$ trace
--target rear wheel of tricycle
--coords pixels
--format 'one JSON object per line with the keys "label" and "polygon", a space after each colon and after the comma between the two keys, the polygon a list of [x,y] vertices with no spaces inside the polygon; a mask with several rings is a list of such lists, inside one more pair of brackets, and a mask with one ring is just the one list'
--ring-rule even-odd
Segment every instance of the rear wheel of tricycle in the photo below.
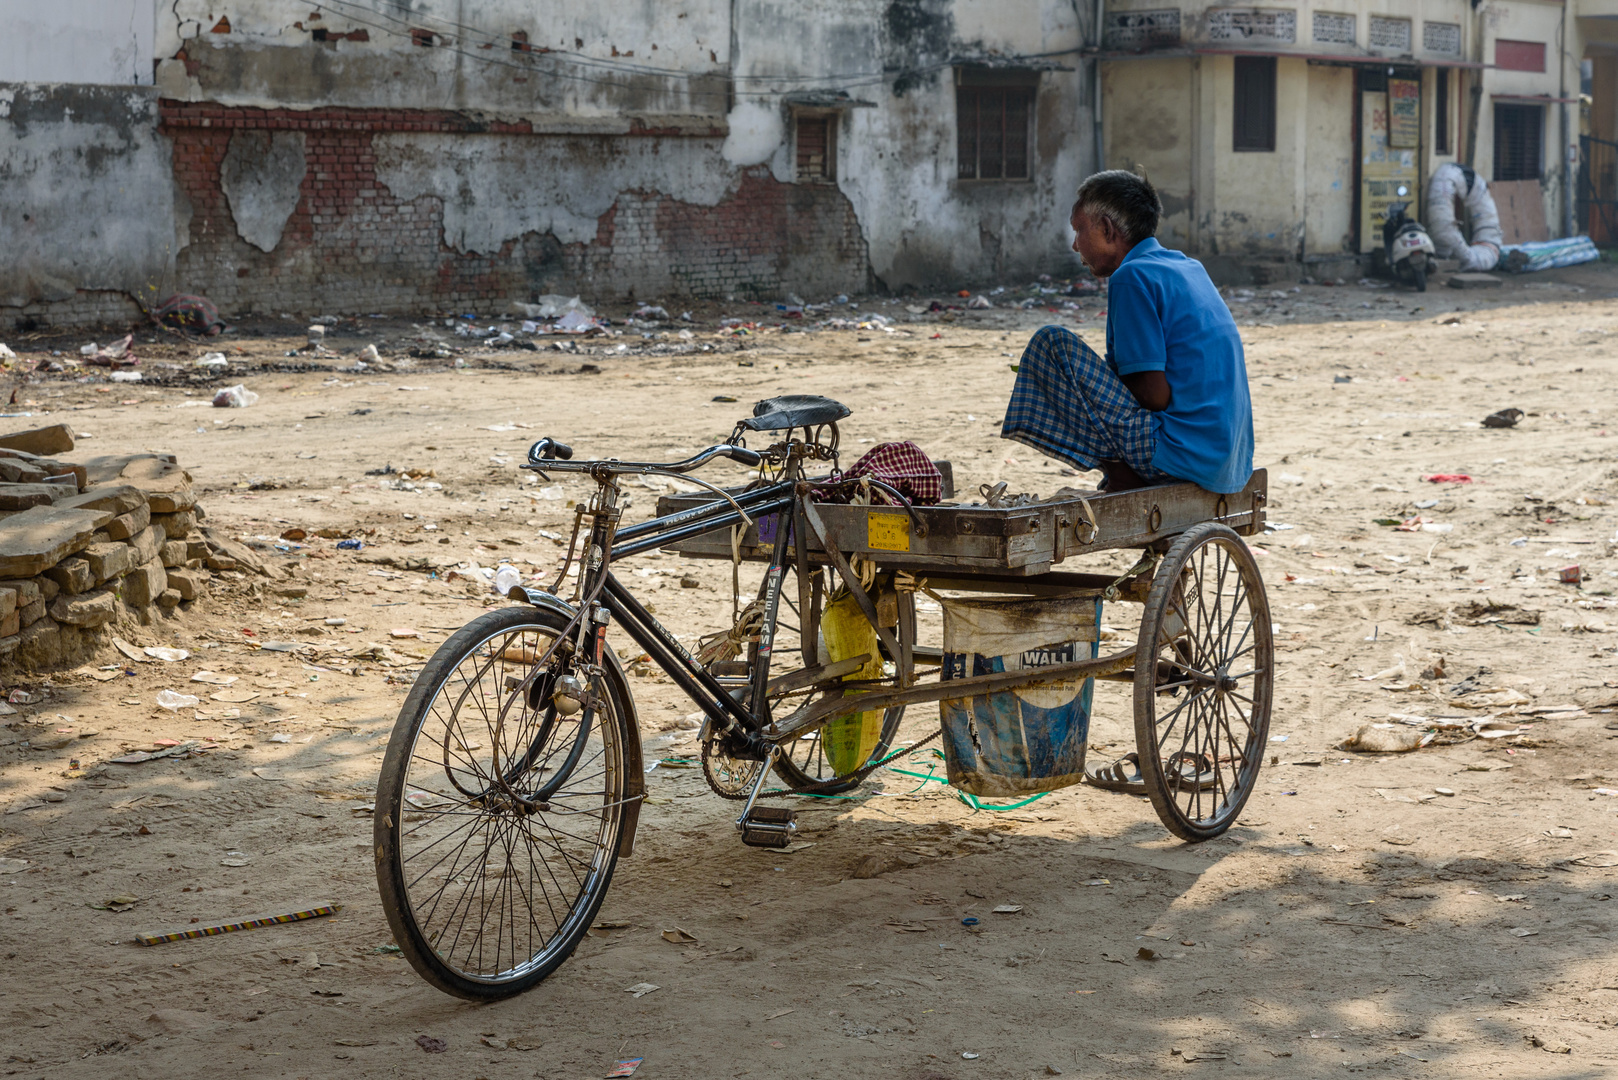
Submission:
{"label": "rear wheel of tricycle", "polygon": [[1177,538],[1161,562],[1146,602],[1136,653],[1134,704],[1137,747],[1145,788],[1163,824],[1176,836],[1192,842],[1211,839],[1228,829],[1253,791],[1267,742],[1274,676],[1273,629],[1264,586],[1252,554],[1241,537],[1223,524],[1203,523]]}
{"label": "rear wheel of tricycle", "polygon": [[508,997],[534,986],[565,960],[591,925],[611,881],[625,831],[626,752],[631,738],[626,690],[611,679],[591,687],[593,701],[574,715],[558,715],[547,672],[535,670],[567,625],[565,614],[532,607],[486,612],[454,634],[424,667],[403,707],[384,758],[374,811],[374,844],[383,907],[400,951],[425,980],[448,993],[477,1001]]}

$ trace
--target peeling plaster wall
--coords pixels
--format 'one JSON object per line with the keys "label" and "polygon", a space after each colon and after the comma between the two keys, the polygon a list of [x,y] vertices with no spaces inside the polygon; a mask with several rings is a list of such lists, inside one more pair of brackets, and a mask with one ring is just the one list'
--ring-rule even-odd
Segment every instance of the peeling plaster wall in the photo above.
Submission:
{"label": "peeling plaster wall", "polygon": [[[490,311],[535,292],[580,291],[602,299],[689,295],[769,298],[998,280],[1072,268],[1065,212],[1091,161],[1088,68],[1077,57],[1089,5],[1056,0],[619,0],[588,6],[557,0],[339,0],[299,5],[280,0],[166,0],[157,6],[153,51],[161,115],[134,142],[172,150],[172,184],[142,181],[133,227],[165,240],[176,287],[207,294],[227,311]],[[1029,181],[957,181],[956,65],[1011,65],[1044,54],[1037,92]],[[805,93],[848,95],[836,109],[836,180],[797,180],[794,113]]]}
{"label": "peeling plaster wall", "polygon": [[158,96],[152,89],[76,85],[0,84],[0,242],[0,327],[22,318],[72,318],[76,307],[107,305],[92,294],[108,292],[128,295],[110,302],[111,310],[133,310],[132,296],[149,303],[169,286],[176,250],[174,182],[169,147],[157,134]]}
{"label": "peeling plaster wall", "polygon": [[[1082,40],[1073,5],[1039,0],[738,0],[738,79],[783,71],[806,80],[832,69],[849,74],[846,80],[816,84],[874,103],[875,107],[847,109],[839,123],[838,186],[852,202],[869,247],[873,277],[889,289],[1016,278],[1073,268],[1067,212],[1078,184],[1093,167],[1092,126],[1083,80],[1090,76],[1075,53]],[[1046,71],[1039,80],[1032,145],[1033,179],[1024,181],[957,181],[954,59],[996,60],[1066,50],[1076,51],[1057,60],[1074,71]],[[754,91],[791,90],[795,79],[745,82]],[[777,159],[790,168],[791,146],[786,145]]]}
{"label": "peeling plaster wall", "polygon": [[271,252],[278,245],[287,222],[297,206],[307,169],[304,133],[294,131],[260,132],[239,130],[232,135],[220,172],[221,189],[227,198],[239,235],[262,251]]}
{"label": "peeling plaster wall", "polygon": [[[727,112],[730,33],[728,0],[673,5],[653,0],[629,0],[583,5],[565,0],[347,0],[301,5],[278,0],[239,0],[230,5],[226,24],[215,0],[174,0],[158,31],[159,80],[167,97],[245,106],[311,108],[340,104],[354,107],[475,110],[505,117],[548,118],[554,130],[625,130],[636,116],[660,126],[697,122],[708,126]],[[511,48],[517,33],[527,35],[528,51]]]}
{"label": "peeling plaster wall", "polygon": [[82,83],[121,85],[151,85],[153,77],[155,17],[154,0],[52,0],[47,4],[21,0],[0,0],[0,24],[9,30],[0,40],[0,82]]}
{"label": "peeling plaster wall", "polygon": [[445,245],[462,252],[494,253],[507,241],[531,232],[553,234],[563,245],[594,240],[599,221],[625,191],[654,191],[676,201],[703,207],[717,206],[741,177],[727,165],[712,140],[631,139],[627,140],[538,138],[522,136],[382,135],[376,140],[377,178],[398,198],[408,200],[436,194],[443,203]]}

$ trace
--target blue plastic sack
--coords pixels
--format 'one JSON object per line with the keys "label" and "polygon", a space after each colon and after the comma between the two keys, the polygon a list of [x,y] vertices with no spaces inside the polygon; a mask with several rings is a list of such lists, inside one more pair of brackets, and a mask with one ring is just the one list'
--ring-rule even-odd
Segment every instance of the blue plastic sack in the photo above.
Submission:
{"label": "blue plastic sack", "polygon": [[[965,792],[984,797],[1007,797],[1050,791],[1078,783],[1083,779],[1094,680],[1086,679],[941,701],[943,744],[949,784]],[[1072,599],[941,599],[944,609],[944,681],[1066,663],[1098,656],[1101,601],[1097,596]]]}

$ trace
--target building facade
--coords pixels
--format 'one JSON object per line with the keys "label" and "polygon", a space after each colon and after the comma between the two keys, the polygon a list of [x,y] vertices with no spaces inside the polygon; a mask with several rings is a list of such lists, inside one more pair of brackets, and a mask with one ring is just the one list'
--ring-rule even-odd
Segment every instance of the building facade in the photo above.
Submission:
{"label": "building facade", "polygon": [[29,28],[0,49],[0,179],[12,194],[0,207],[0,244],[22,255],[0,268],[0,322],[75,323],[124,316],[168,291],[203,292],[228,312],[487,311],[545,292],[581,293],[603,299],[814,296],[987,280],[1070,268],[1065,220],[1074,187],[1095,164],[1096,4],[1053,0],[608,0],[589,6],[550,0],[289,3],[284,0],[62,0],[13,24]]}
{"label": "building facade", "polygon": [[1380,244],[1382,215],[1390,202],[1409,200],[1420,215],[1427,178],[1442,162],[1460,162],[1493,181],[1535,183],[1549,236],[1582,231],[1573,219],[1578,149],[1579,28],[1571,0],[1308,0],[1263,5],[1106,0],[1101,68],[1105,158],[1109,167],[1144,167],[1165,195],[1164,242],[1195,254],[1227,279],[1350,275]]}

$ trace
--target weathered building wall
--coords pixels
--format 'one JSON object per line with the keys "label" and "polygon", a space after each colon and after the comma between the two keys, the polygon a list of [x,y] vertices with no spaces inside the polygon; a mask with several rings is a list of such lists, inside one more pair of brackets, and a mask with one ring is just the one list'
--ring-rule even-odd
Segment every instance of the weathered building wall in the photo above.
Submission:
{"label": "weathered building wall", "polygon": [[1157,189],[1165,210],[1157,236],[1164,245],[1187,250],[1194,245],[1192,217],[1196,111],[1195,66],[1182,59],[1147,59],[1104,66],[1102,92],[1108,111],[1104,133],[1107,141],[1106,158],[1110,168],[1143,169]]}
{"label": "weathered building wall", "polygon": [[[175,173],[193,209],[189,245],[179,259],[178,278],[230,310],[368,311],[493,310],[516,298],[561,291],[614,299],[672,294],[775,296],[788,275],[819,291],[851,289],[864,281],[864,252],[852,213],[837,193],[779,184],[763,169],[724,169],[717,137],[535,135],[521,124],[478,125],[455,113],[355,110],[291,111],[168,103],[163,128],[175,144]],[[244,215],[242,187],[257,199]],[[268,154],[272,139],[288,149]]]}
{"label": "weathered building wall", "polygon": [[[169,0],[156,9],[152,67],[162,104],[137,143],[173,148],[172,184],[143,183],[139,229],[165,237],[164,257],[137,260],[146,278],[207,295],[228,312],[490,310],[542,292],[577,292],[600,298],[824,296],[872,288],[974,282],[1072,268],[1065,211],[1092,159],[1090,69],[1079,57],[1089,6],[1054,0],[699,0],[683,5],[621,0],[584,7],[561,0],[339,0],[301,7],[278,0]],[[1034,94],[1027,178],[965,181],[957,176],[957,74],[1012,68]],[[799,176],[797,130],[804,117],[831,117],[833,167],[823,176]],[[99,47],[123,32],[102,26]]]}
{"label": "weathered building wall", "polygon": [[92,322],[101,315],[124,318],[139,314],[135,297],[147,303],[169,286],[179,240],[175,230],[185,211],[176,205],[169,147],[157,134],[158,98],[152,88],[0,83],[0,253],[0,326],[31,320],[44,323]]}
{"label": "weathered building wall", "polygon": [[1304,257],[1341,255],[1353,253],[1354,159],[1354,71],[1346,67],[1317,65],[1308,68],[1305,147]]}
{"label": "weathered building wall", "polygon": [[150,85],[154,79],[155,0],[52,0],[47,4],[10,0],[0,0],[0,23],[6,30],[0,37],[0,82],[76,83]]}

